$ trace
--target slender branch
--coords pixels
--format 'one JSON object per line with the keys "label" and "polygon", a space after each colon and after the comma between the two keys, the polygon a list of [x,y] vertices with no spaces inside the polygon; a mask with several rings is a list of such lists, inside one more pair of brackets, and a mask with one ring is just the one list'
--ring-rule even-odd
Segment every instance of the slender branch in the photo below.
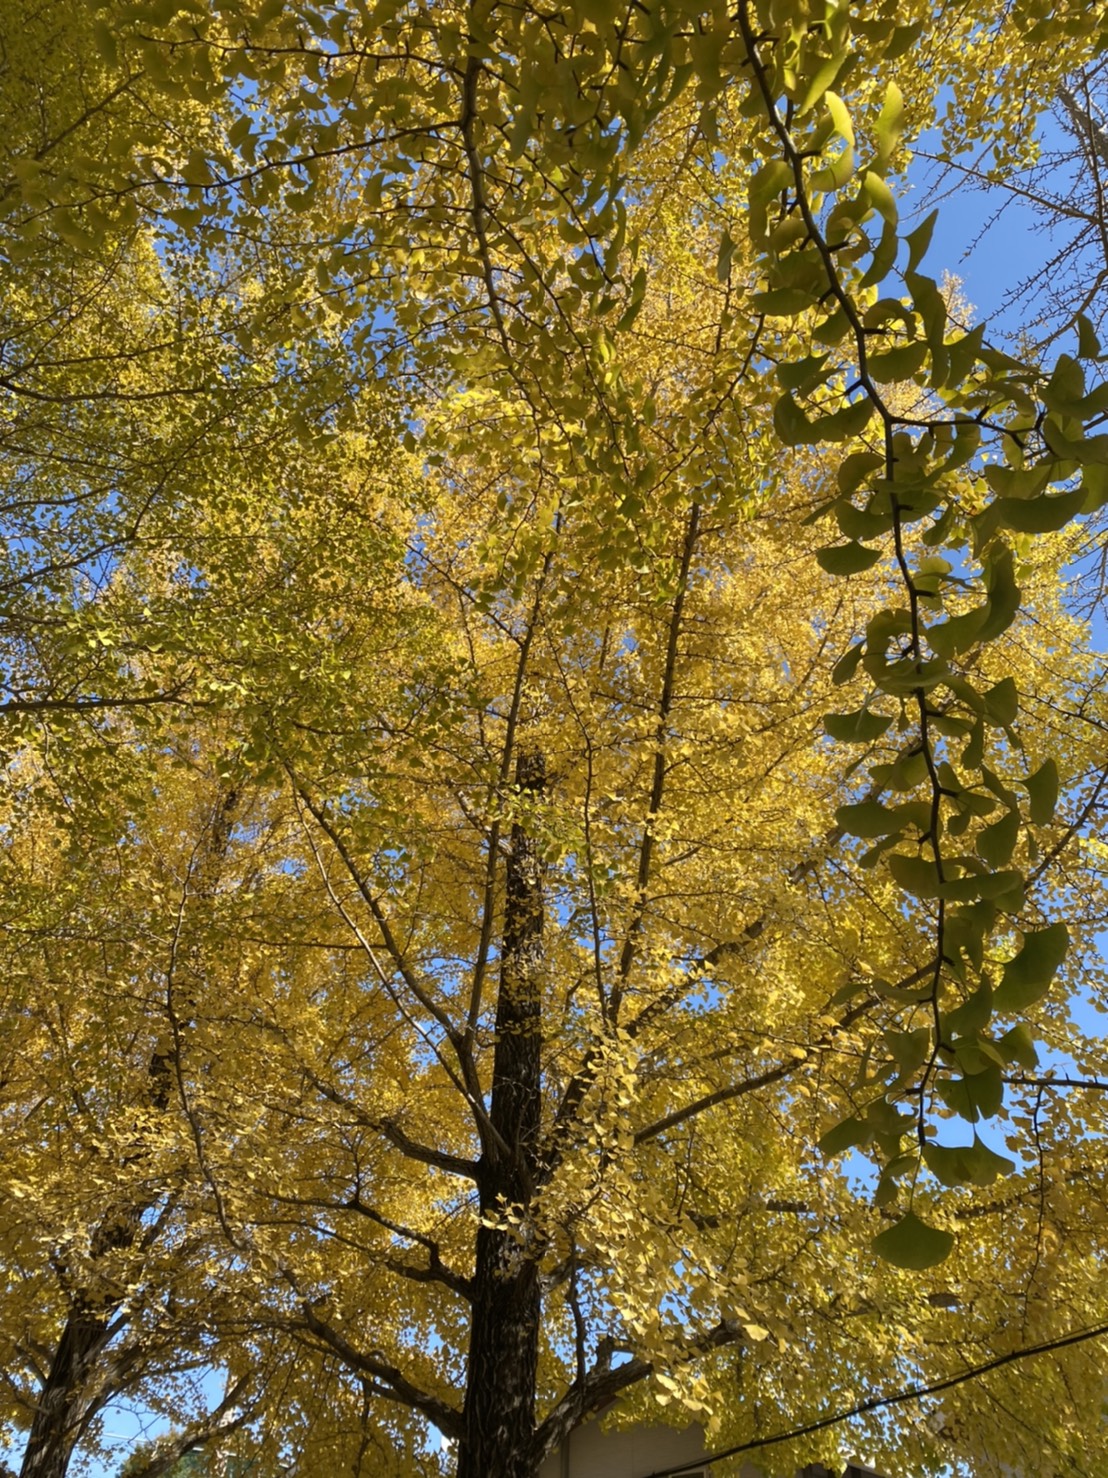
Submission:
{"label": "slender branch", "polygon": [[1069,1088],[1093,1091],[1108,1091],[1108,1080],[1096,1078],[1075,1078],[1048,1075],[1040,1078],[1022,1075],[1004,1077],[1003,1082],[1008,1086],[1036,1088],[1042,1090],[1053,1088]]}
{"label": "slender branch", "polygon": [[449,1269],[442,1261],[438,1243],[431,1237],[387,1218],[362,1202],[359,1193],[355,1193],[345,1204],[344,1208],[355,1212],[383,1229],[423,1247],[428,1253],[428,1268],[415,1268],[396,1259],[386,1259],[386,1265],[393,1271],[415,1281],[433,1281],[441,1283],[466,1300],[472,1301],[471,1280]]}
{"label": "slender branch", "polygon": [[[482,1088],[469,1035],[458,1028],[449,1014],[430,994],[408,962],[396,939],[380,901],[367,884],[341,835],[327,816],[324,806],[314,800],[286,763],[286,771],[298,796],[332,844],[357,891],[369,908],[393,966],[417,1002],[441,1027],[454,1052],[462,1076],[460,1081],[443,1060],[437,1044],[431,1044],[436,1055],[467,1102],[482,1141],[487,1147],[506,1152],[507,1148],[492,1124],[485,1106]],[[391,983],[357,925],[342,906],[328,883],[328,889],[342,916],[362,944],[383,985],[396,1000]]]}
{"label": "slender branch", "polygon": [[637,1131],[633,1139],[636,1145],[646,1142],[720,1104],[744,1096],[785,1078],[810,1064],[815,1057],[832,1043],[835,1037],[879,1004],[879,997],[867,997],[843,1016],[841,1020],[829,1029],[798,1057],[789,1060],[750,1078],[728,1085],[704,1096]]}
{"label": "slender branch", "polygon": [[681,551],[677,588],[669,623],[655,736],[656,745],[651,790],[640,849],[636,880],[636,900],[627,929],[611,994],[609,1013],[612,1023],[618,1023],[623,987],[628,979],[634,962],[646,912],[646,892],[650,877],[655,845],[655,825],[662,806],[667,765],[666,740],[673,701],[683,612],[689,585],[690,570],[699,530],[700,504],[694,503],[691,508]]}
{"label": "slender branch", "polygon": [[245,1408],[236,1415],[231,1415],[253,1376],[246,1375],[239,1378],[228,1390],[217,1406],[210,1411],[202,1421],[179,1434],[161,1439],[152,1458],[136,1472],[132,1474],[132,1478],[160,1478],[174,1470],[181,1459],[205,1446],[217,1438],[225,1438],[244,1426],[251,1417],[251,1408]]}

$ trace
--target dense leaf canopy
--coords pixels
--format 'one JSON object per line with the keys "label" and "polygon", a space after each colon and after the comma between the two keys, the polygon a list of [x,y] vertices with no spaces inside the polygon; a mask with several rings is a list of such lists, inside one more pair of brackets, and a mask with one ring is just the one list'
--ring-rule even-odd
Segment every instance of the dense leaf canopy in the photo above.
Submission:
{"label": "dense leaf canopy", "polygon": [[[1096,563],[1108,490],[1108,398],[1095,285],[1060,297],[1037,347],[998,343],[928,253],[934,218],[908,223],[905,172],[926,129],[1003,187],[1035,164],[1037,119],[1060,100],[1089,160],[1108,28],[1087,3],[792,0],[337,5],[286,0],[59,0],[11,7],[3,40],[0,658],[1,866],[0,1416],[27,1478],[61,1478],[96,1448],[113,1402],[164,1418],[169,1435],[130,1454],[132,1478],[224,1453],[251,1472],[530,1477],[578,1424],[618,1397],[613,1420],[699,1419],[716,1449],[764,1446],[766,1471],[863,1450],[891,1473],[1101,1471],[1107,1065],[1093,1012],[1103,1008],[1105,671],[1073,593]],[[941,1398],[880,1407],[884,1394],[947,1382]]]}

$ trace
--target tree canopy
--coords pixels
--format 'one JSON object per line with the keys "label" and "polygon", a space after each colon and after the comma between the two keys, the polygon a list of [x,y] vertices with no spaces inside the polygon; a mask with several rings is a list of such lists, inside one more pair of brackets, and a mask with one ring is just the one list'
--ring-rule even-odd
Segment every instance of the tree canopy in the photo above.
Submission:
{"label": "tree canopy", "polygon": [[105,1411],[124,1399],[166,1419],[168,1435],[130,1454],[129,1478],[226,1461],[234,1471],[529,1478],[577,1425],[618,1397],[615,1419],[701,1420],[713,1448],[781,1472],[864,1448],[889,1473],[1095,1472],[1104,1462],[1105,1057],[1092,1012],[1108,1005],[1097,942],[1104,920],[1105,667],[1074,594],[1097,560],[1108,493],[1108,397],[1095,284],[1078,259],[1046,332],[1001,345],[928,253],[934,217],[909,226],[906,171],[927,129],[951,157],[972,146],[1001,185],[1035,165],[1038,118],[1060,105],[1091,161],[1108,26],[1087,4],[816,0],[334,4],[279,0],[58,0],[5,21],[0,244],[8,280],[3,307],[2,913],[0,1414],[26,1478],[62,1478],[100,1443]]}

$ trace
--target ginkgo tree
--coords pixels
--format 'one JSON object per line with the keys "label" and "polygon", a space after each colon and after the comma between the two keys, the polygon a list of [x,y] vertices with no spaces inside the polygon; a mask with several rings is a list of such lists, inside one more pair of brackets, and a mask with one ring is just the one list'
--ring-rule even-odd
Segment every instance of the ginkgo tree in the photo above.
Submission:
{"label": "ginkgo tree", "polygon": [[[327,343],[324,381],[312,368],[324,346],[301,338],[295,354],[250,335],[282,309],[265,301],[274,259],[255,249],[245,255],[162,238],[132,212],[93,240],[53,211],[33,229],[33,257],[4,297],[4,419],[0,449],[5,478],[2,642],[6,852],[5,1126],[8,1131],[4,1333],[5,1413],[28,1430],[21,1464],[26,1473],[61,1473],[105,1403],[145,1382],[148,1401],[184,1416],[182,1375],[197,1364],[197,1342],[211,1353],[209,1245],[186,1231],[181,1195],[191,1171],[166,1116],[172,1097],[164,1033],[139,1033],[104,1000],[150,989],[151,962],[173,956],[158,924],[140,927],[129,863],[146,867],[119,839],[169,826],[169,789],[150,766],[154,755],[187,751],[187,739],[161,726],[167,715],[215,711],[232,699],[242,719],[267,668],[329,671],[335,655],[319,639],[329,619],[315,596],[324,560],[329,588],[349,560],[375,560],[388,540],[358,497],[367,478],[400,489],[382,446],[390,416],[384,394],[363,393],[340,449],[334,443],[342,343]],[[14,211],[27,157],[48,158],[103,116],[64,81],[72,70],[88,90],[103,88],[112,112],[121,94],[81,53],[79,7],[72,37],[44,12],[20,36],[28,66],[5,92],[5,141],[16,154],[4,201]],[[217,1399],[214,1414],[201,1403],[181,1440],[243,1418]],[[96,1086],[78,1063],[115,1051],[126,1057]],[[208,817],[194,845],[218,853],[220,829]],[[142,822],[151,797],[159,807],[157,822]],[[242,1407],[250,1382],[228,1388]],[[163,1123],[167,1149],[147,1127]]]}
{"label": "ginkgo tree", "polygon": [[[13,56],[52,56],[56,83],[37,138],[15,134],[4,229],[31,336],[40,289],[68,323],[70,255],[119,343],[93,352],[127,381],[89,386],[79,342],[38,381],[41,350],[4,387],[15,405],[61,395],[65,425],[12,438],[12,468],[58,501],[46,542],[83,538],[83,508],[108,528],[106,594],[57,589],[49,559],[19,574],[44,629],[69,622],[110,655],[70,669],[29,664],[12,770],[36,801],[11,810],[11,865],[44,893],[5,1105],[22,1184],[45,1187],[9,1221],[55,1271],[54,1331],[80,1306],[62,1247],[95,1247],[87,1218],[57,1211],[86,1150],[35,1176],[43,1107],[77,1102],[108,1125],[95,1214],[127,1217],[126,1276],[113,1264],[102,1309],[200,1309],[157,1326],[189,1361],[219,1365],[232,1390],[291,1348],[296,1375],[257,1381],[248,1418],[259,1464],[427,1471],[430,1427],[453,1439],[458,1474],[529,1476],[576,1425],[614,1396],[698,1414],[722,1446],[768,1443],[904,1381],[951,1383],[938,1419],[873,1424],[869,1440],[903,1470],[1087,1458],[1098,1442],[1092,1344],[1037,1362],[1031,1402],[1016,1357],[1102,1328],[1102,1072],[1055,979],[1094,995],[1101,902],[1102,674],[1067,603],[1063,571],[1108,495],[1102,346],[1088,317],[1054,364],[1023,363],[966,320],[929,265],[930,220],[904,228],[899,173],[946,90],[948,143],[991,145],[1000,171],[1030,148],[1035,115],[1107,41],[1095,10],[1020,3],[973,16],[923,3],[462,7],[155,0],[70,7],[58,49],[36,15]],[[203,472],[175,479],[146,541],[116,520],[154,471],[87,493],[71,469],[103,431],[95,407],[165,399],[163,438],[184,436]],[[103,911],[106,851],[119,850],[136,885],[117,905],[160,943],[120,967],[77,951],[60,985],[52,961],[72,949],[40,826],[70,843],[76,895]],[[39,1352],[27,1472],[64,1473],[77,1429],[50,1406],[94,1411],[113,1348],[103,1319],[77,1380],[65,1379],[13,1290],[11,1348]],[[108,315],[139,274],[95,275],[121,240],[211,338],[171,341],[206,362],[219,424],[191,424],[172,355],[126,346],[164,320],[148,303]],[[117,1059],[73,978],[127,989],[127,1053],[140,1100],[116,1093]],[[162,1196],[181,1275],[139,1233]],[[362,421],[379,397],[405,428],[385,451]],[[51,696],[59,691],[96,741],[76,748]],[[833,1426],[768,1461],[837,1451]],[[88,846],[89,781],[112,801]],[[55,1022],[80,1055],[36,1047]],[[960,1378],[992,1356],[1012,1360],[976,1385]],[[126,1188],[157,1163],[155,1200]],[[154,600],[159,638],[132,638]],[[148,728],[118,716],[141,696]],[[157,1395],[159,1362],[134,1372]]]}

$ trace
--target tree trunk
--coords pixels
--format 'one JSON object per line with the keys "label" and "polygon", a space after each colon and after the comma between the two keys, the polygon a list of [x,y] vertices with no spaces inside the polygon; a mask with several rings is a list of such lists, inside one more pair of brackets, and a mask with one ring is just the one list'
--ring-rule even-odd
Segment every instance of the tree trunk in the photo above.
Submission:
{"label": "tree trunk", "polygon": [[[510,1227],[482,1225],[477,1232],[473,1309],[464,1412],[464,1436],[459,1449],[458,1478],[534,1478],[533,1448],[541,1291],[530,1220],[541,1122],[541,1061],[543,930],[542,863],[525,817],[513,825],[507,866],[505,920],[498,999],[490,1118],[506,1149],[489,1145],[480,1163],[479,1202],[483,1220],[510,1218]],[[546,784],[543,754],[525,749],[517,762],[516,782],[524,800],[540,798]]]}
{"label": "tree trunk", "polygon": [[67,1320],[47,1378],[40,1394],[20,1471],[20,1478],[65,1478],[74,1446],[80,1434],[84,1410],[85,1381],[104,1335],[105,1321],[95,1312],[74,1310]]}
{"label": "tree trunk", "polygon": [[[76,1295],[63,1329],[38,1400],[20,1471],[20,1478],[65,1478],[73,1450],[81,1435],[89,1412],[88,1378],[109,1336],[110,1325],[123,1300],[123,1290],[107,1287],[96,1298],[83,1292]],[[132,1247],[140,1230],[144,1206],[139,1206],[104,1220],[93,1239],[93,1255],[97,1258]]]}

